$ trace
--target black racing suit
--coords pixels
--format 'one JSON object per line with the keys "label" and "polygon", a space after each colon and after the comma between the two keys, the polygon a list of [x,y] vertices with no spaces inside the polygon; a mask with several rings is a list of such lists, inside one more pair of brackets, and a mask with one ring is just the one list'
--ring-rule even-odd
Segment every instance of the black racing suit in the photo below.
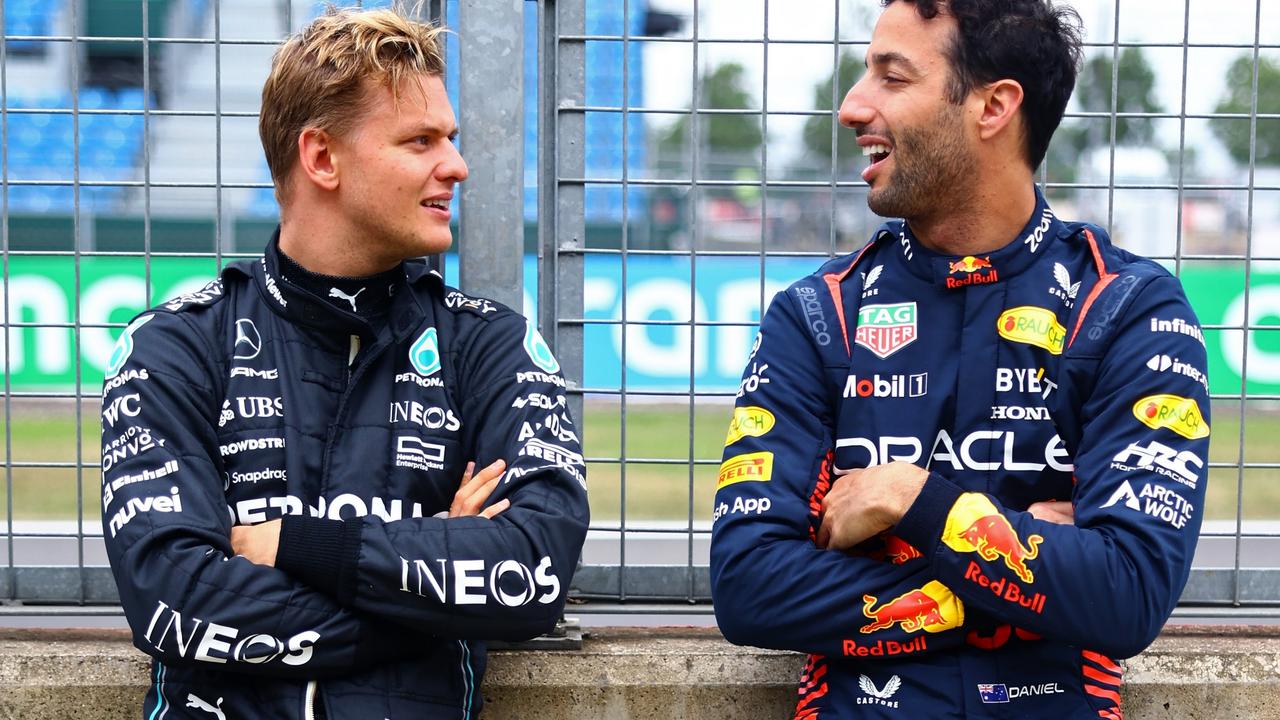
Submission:
{"label": "black racing suit", "polygon": [[[551,629],[561,612],[588,523],[584,462],[556,360],[528,320],[503,306],[451,290],[420,261],[407,261],[383,322],[376,327],[285,280],[278,270],[281,258],[274,239],[263,259],[231,264],[205,289],[157,306],[132,321],[113,352],[103,394],[103,526],[108,553],[137,647],[156,658],[144,712],[148,720],[191,718],[330,718],[475,718],[480,709],[486,639],[526,639]],[[512,505],[494,518],[445,517],[467,461],[481,468],[500,458],[509,465],[489,504],[506,497]],[[229,529],[284,517],[276,567],[253,564],[230,550]]]}

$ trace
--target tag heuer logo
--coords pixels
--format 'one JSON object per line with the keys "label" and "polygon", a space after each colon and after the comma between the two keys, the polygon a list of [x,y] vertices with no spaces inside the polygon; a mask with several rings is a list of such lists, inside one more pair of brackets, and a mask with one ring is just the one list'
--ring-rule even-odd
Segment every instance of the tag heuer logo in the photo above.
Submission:
{"label": "tag heuer logo", "polygon": [[868,349],[879,358],[884,359],[913,342],[917,335],[917,311],[915,302],[894,304],[875,304],[863,306],[859,311],[859,319],[855,337],[856,343]]}

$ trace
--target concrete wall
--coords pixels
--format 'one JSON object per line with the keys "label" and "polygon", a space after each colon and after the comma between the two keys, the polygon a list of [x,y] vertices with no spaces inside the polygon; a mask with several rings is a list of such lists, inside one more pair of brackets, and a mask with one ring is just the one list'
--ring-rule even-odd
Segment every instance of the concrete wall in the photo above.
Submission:
{"label": "concrete wall", "polygon": [[[731,720],[790,718],[802,657],[791,653],[733,647],[712,630],[684,628],[604,628],[592,630],[579,652],[508,651],[492,653],[484,690],[488,703],[483,720],[534,720],[572,717],[605,720],[713,718]],[[1280,718],[1280,629],[1230,626],[1170,627],[1145,654],[1126,662],[1124,709],[1128,720],[1239,718]],[[148,658],[132,647],[125,632],[110,630],[0,630],[0,719],[45,720],[138,718],[142,696],[148,683]]]}

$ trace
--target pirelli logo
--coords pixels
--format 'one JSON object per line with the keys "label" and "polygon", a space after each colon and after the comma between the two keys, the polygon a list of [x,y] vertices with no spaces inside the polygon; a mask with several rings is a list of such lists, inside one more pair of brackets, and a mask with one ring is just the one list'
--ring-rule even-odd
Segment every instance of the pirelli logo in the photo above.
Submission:
{"label": "pirelli logo", "polygon": [[718,477],[717,490],[736,483],[749,481],[766,482],[771,480],[773,461],[773,453],[768,451],[734,455],[721,464]]}

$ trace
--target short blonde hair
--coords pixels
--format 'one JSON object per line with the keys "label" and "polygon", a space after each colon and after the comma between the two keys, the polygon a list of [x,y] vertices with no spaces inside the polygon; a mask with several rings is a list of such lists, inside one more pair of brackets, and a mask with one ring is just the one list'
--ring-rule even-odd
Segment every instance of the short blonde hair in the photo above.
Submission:
{"label": "short blonde hair", "polygon": [[285,203],[289,177],[298,160],[297,142],[301,132],[311,126],[340,137],[349,131],[364,111],[367,91],[378,86],[389,88],[397,100],[401,79],[415,72],[442,77],[445,71],[443,27],[410,19],[403,9],[340,10],[332,6],[298,33],[288,38],[275,52],[269,75],[263,86],[259,131],[278,202]]}

